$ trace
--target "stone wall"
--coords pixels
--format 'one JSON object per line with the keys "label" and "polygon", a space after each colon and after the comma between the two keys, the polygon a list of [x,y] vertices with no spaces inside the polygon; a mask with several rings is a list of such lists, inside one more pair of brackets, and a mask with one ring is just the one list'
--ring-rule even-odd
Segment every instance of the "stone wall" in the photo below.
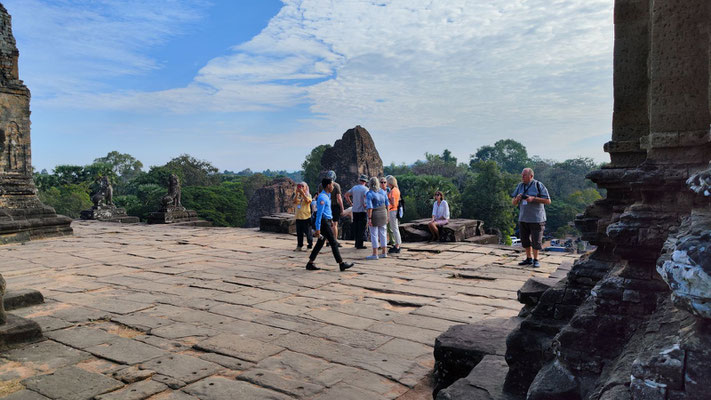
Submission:
{"label": "stone wall", "polygon": [[[575,221],[586,239],[599,246],[593,254],[577,262],[563,282],[545,292],[536,306],[508,340],[507,359],[510,368],[506,384],[507,390],[527,395],[528,399],[702,399],[705,395],[699,389],[699,381],[709,383],[709,368],[701,366],[711,361],[703,346],[711,341],[706,322],[670,305],[671,290],[657,271],[657,265],[668,265],[680,239],[675,239],[682,221],[685,238],[706,247],[711,246],[711,238],[692,232],[691,226],[711,226],[702,222],[709,202],[688,188],[686,182],[690,176],[707,168],[711,159],[709,66],[711,19],[711,3],[706,0],[616,0],[615,7],[614,111],[612,140],[604,146],[610,155],[611,163],[588,177],[607,190],[607,197],[591,206]],[[692,268],[678,261],[669,268]]]}
{"label": "stone wall", "polygon": [[295,211],[293,201],[295,194],[295,182],[289,178],[276,178],[268,185],[257,190],[250,199],[247,210],[246,221],[246,227],[260,227],[260,217],[282,213],[289,213],[293,214]]}

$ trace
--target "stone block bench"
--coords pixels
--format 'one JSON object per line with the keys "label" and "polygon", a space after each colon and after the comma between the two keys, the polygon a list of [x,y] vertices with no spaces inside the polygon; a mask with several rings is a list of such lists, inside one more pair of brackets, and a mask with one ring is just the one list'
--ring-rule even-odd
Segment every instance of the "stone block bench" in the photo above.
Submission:
{"label": "stone block bench", "polygon": [[[443,226],[439,227],[440,235],[440,240],[446,242],[461,242],[472,238],[486,236],[484,229],[484,224],[482,220],[462,219],[450,219],[448,224]],[[399,226],[401,235],[403,242],[414,242],[430,240],[431,236],[428,226],[430,219],[419,219],[408,223],[404,223]]]}
{"label": "stone block bench", "polygon": [[260,217],[260,231],[279,233],[296,234],[295,215],[291,213],[278,213]]}

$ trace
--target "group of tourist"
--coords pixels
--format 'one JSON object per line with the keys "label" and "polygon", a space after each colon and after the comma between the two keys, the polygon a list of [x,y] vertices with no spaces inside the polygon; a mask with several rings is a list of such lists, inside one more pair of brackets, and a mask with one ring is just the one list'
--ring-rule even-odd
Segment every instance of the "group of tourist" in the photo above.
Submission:
{"label": "group of tourist", "polygon": [[[319,270],[314,261],[326,242],[330,247],[341,271],[351,268],[354,264],[345,262],[340,255],[338,237],[338,225],[341,215],[352,214],[352,226],[356,249],[367,249],[364,244],[367,226],[369,232],[372,252],[365,260],[375,260],[388,257],[388,253],[400,254],[402,241],[398,221],[401,216],[401,195],[396,178],[392,174],[382,178],[360,175],[357,183],[343,195],[339,184],[335,182],[336,176],[335,171],[328,171],[322,179],[317,197],[312,198],[307,184],[303,182],[297,183],[294,201],[296,212],[297,246],[295,251],[302,251],[305,237],[308,244],[307,248],[312,249],[306,270]],[[526,252],[526,258],[518,264],[524,266],[541,267],[537,256],[542,247],[542,240],[546,218],[544,206],[551,203],[550,197],[544,185],[533,178],[534,174],[532,169],[526,167],[522,172],[522,181],[517,186],[512,194],[512,204],[519,207],[519,227],[522,245]],[[438,190],[434,194],[434,199],[431,219],[428,225],[432,240],[439,241],[441,227],[448,224],[450,217],[450,208],[442,192]],[[388,230],[393,243],[392,247],[388,250]],[[344,209],[344,200],[351,206],[348,210]],[[314,236],[317,240],[315,247],[313,243]]]}

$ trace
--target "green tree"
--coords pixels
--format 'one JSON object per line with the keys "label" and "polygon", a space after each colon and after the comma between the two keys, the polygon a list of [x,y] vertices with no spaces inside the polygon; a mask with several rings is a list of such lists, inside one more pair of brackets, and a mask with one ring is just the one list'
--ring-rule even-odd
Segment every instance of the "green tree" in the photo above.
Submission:
{"label": "green tree", "polygon": [[268,177],[261,173],[256,173],[248,177],[242,179],[244,195],[245,195],[248,202],[256,191],[261,188],[269,184],[272,180],[272,178]]}
{"label": "green tree", "polygon": [[530,162],[527,151],[524,145],[512,139],[505,139],[497,141],[492,147],[488,145],[479,148],[475,154],[471,156],[472,158],[470,162],[471,166],[480,161],[495,161],[504,172],[515,174],[520,174],[521,170],[526,167]]}
{"label": "green tree", "polygon": [[216,226],[229,226],[236,227],[244,225],[246,218],[247,200],[243,191],[241,182],[225,182],[217,186],[203,187],[194,186],[186,187],[183,191],[182,201],[185,207],[196,210],[200,217],[210,221]]}
{"label": "green tree", "polygon": [[321,159],[325,150],[332,147],[328,144],[320,145],[316,147],[307,155],[305,160],[302,164],[302,175],[304,180],[313,192],[318,187],[319,182],[319,175],[321,171]]}
{"label": "green tree", "polygon": [[72,218],[79,218],[81,211],[89,208],[93,205],[90,199],[86,183],[82,184],[73,184],[71,183],[58,186],[54,186],[42,191],[38,191],[38,196],[42,202],[54,208],[58,214],[65,215]]}
{"label": "green tree", "polygon": [[477,172],[476,177],[471,184],[467,186],[462,196],[463,206],[463,215],[466,218],[479,219],[485,222],[485,228],[495,228],[501,231],[503,239],[507,240],[514,233],[516,211],[511,205],[510,192],[517,179],[515,175],[502,172],[496,162],[491,161],[478,161],[474,164],[474,168]]}
{"label": "green tree", "polygon": [[197,159],[187,154],[184,154],[169,161],[164,167],[169,171],[176,174],[180,179],[182,186],[210,186],[219,184],[220,180],[218,173],[219,170],[207,161]]}
{"label": "green tree", "polygon": [[[406,217],[423,218],[428,218],[432,216],[433,196],[435,191],[438,190],[442,191],[450,207],[450,214],[451,218],[458,218],[461,214],[461,195],[455,184],[451,180],[441,176],[429,175],[404,175],[397,177],[400,190],[406,201]],[[410,214],[409,208],[416,212],[414,214]],[[410,220],[403,218],[404,223]]]}
{"label": "green tree", "polygon": [[121,153],[117,151],[110,151],[105,157],[95,158],[94,163],[108,164],[116,177],[118,177],[124,183],[136,177],[142,173],[143,164],[138,160],[129,154]]}

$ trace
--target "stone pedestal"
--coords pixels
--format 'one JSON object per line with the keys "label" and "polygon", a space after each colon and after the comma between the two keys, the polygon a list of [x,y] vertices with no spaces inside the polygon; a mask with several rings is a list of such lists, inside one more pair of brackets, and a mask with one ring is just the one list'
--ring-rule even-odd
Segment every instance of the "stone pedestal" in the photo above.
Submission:
{"label": "stone pedestal", "polygon": [[84,220],[96,220],[106,222],[131,223],[137,223],[141,220],[137,217],[127,215],[124,208],[117,207],[114,205],[99,205],[87,210],[83,210],[80,215],[80,218]]}
{"label": "stone pedestal", "polygon": [[0,325],[0,349],[3,349],[15,344],[30,342],[42,339],[43,335],[40,327],[37,322],[10,314],[7,314],[7,320],[5,324]]}
{"label": "stone pedestal", "polygon": [[290,213],[280,213],[260,217],[260,231],[279,233],[294,234],[296,233],[295,215]]}
{"label": "stone pedestal", "polygon": [[197,212],[193,210],[188,210],[183,207],[170,207],[163,210],[149,214],[147,222],[150,224],[174,224],[186,226],[213,226],[209,221],[202,220],[197,216]]}

